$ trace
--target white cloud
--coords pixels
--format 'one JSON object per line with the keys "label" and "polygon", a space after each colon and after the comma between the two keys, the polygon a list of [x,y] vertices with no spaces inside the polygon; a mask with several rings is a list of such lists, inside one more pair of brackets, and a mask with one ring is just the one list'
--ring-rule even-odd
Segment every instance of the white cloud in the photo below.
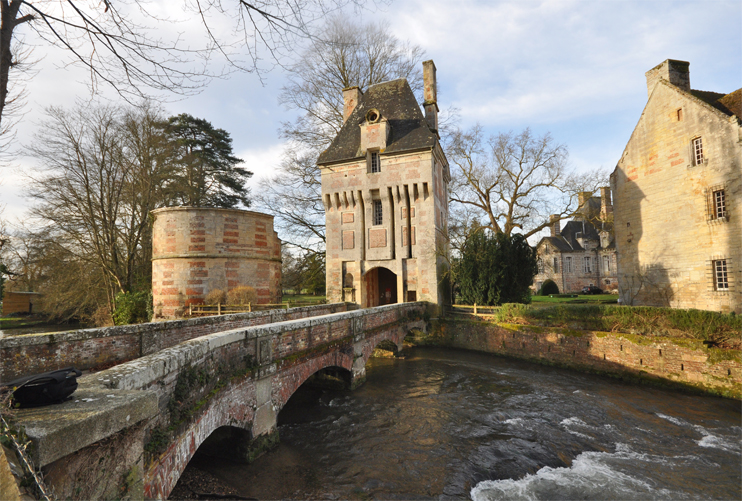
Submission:
{"label": "white cloud", "polygon": [[244,160],[244,167],[253,172],[253,176],[248,184],[251,188],[256,189],[261,179],[274,177],[280,165],[285,146],[284,143],[278,143],[265,148],[255,148],[242,150],[236,155],[240,158]]}

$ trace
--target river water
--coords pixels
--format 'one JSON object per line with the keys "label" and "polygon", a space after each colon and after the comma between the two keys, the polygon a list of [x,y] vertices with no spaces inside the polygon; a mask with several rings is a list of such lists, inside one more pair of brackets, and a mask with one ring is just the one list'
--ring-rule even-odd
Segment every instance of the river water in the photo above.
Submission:
{"label": "river water", "polygon": [[470,352],[417,348],[408,351],[404,359],[371,359],[367,368],[367,383],[353,392],[301,388],[279,415],[280,447],[246,466],[197,455],[188,467],[208,472],[242,496],[264,499],[473,499],[477,501],[505,499],[742,499],[742,429],[740,402],[627,385],[611,379]]}

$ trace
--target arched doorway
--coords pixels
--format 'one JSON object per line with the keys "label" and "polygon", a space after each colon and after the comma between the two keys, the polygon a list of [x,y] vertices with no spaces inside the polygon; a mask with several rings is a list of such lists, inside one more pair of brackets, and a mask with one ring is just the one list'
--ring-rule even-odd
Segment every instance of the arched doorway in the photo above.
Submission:
{"label": "arched doorway", "polygon": [[364,284],[366,291],[366,307],[370,307],[397,303],[397,275],[388,269],[381,267],[370,269],[364,276]]}

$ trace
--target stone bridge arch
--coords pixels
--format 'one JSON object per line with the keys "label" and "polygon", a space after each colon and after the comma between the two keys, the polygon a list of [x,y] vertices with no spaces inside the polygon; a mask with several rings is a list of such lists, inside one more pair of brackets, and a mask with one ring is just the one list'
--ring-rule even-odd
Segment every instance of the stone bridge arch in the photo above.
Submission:
{"label": "stone bridge arch", "polygon": [[[193,455],[214,433],[227,435],[227,442],[240,442],[229,457],[246,459],[262,446],[275,444],[278,413],[296,391],[311,375],[331,366],[351,372],[351,386],[356,387],[365,380],[365,366],[375,347],[382,341],[391,341],[400,347],[410,328],[425,329],[426,303],[403,303],[224,331],[199,337],[80,379],[78,400],[63,405],[91,423],[64,421],[70,429],[63,454],[58,447],[59,441],[36,440],[35,454],[39,464],[49,470],[49,478],[94,478],[85,485],[74,485],[73,480],[58,489],[59,496],[75,499],[108,498],[125,495],[131,498],[163,499],[168,497]],[[98,445],[105,442],[127,457],[105,472],[96,466],[107,449]],[[97,435],[101,422],[111,423],[104,433]],[[72,432],[82,427],[91,428],[88,433]],[[55,421],[55,415],[49,413],[49,422]],[[124,491],[119,483],[127,479]]]}

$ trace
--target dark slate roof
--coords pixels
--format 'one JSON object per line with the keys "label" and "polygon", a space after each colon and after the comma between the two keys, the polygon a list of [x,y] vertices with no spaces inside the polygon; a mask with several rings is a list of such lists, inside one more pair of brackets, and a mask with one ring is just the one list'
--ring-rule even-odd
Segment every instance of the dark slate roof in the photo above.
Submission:
{"label": "dark slate roof", "polygon": [[[583,222],[575,220],[576,221],[569,221],[560,231],[561,235],[574,251],[575,250],[584,249],[578,242],[575,234],[583,232]],[[584,222],[584,233],[583,238],[597,240],[599,240],[599,236],[593,225],[588,222]]]}
{"label": "dark slate roof", "polygon": [[690,94],[698,98],[729,116],[734,115],[742,119],[742,88],[731,93],[727,94],[691,89]]}
{"label": "dark slate roof", "polygon": [[564,252],[568,252],[573,250],[565,240],[561,237],[555,237],[550,236],[542,238],[541,242],[545,242],[550,244],[560,251]]}
{"label": "dark slate roof", "polygon": [[364,123],[366,112],[374,107],[379,110],[382,119],[387,119],[391,130],[387,147],[383,153],[394,153],[435,147],[437,139],[436,133],[430,129],[420,109],[413,92],[405,79],[399,79],[370,86],[352,113],[328,148],[320,154],[318,161],[319,165],[351,160],[364,156],[360,149],[360,124]]}

